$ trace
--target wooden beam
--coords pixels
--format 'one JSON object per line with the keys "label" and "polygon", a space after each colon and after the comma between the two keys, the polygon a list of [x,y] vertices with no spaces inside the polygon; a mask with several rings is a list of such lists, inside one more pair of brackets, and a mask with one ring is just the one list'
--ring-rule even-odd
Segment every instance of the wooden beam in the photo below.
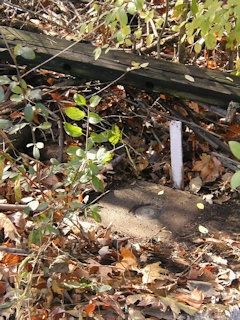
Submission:
{"label": "wooden beam", "polygon": [[[95,61],[93,51],[96,48],[90,44],[82,43],[78,43],[63,53],[59,55],[59,53],[73,43],[63,40],[40,34],[33,33],[8,27],[0,27],[0,46],[6,48],[3,35],[11,48],[17,44],[27,45],[33,48],[36,54],[36,59],[32,60],[25,60],[22,58],[18,58],[18,62],[33,67],[43,63],[48,59],[56,55],[56,57],[42,66],[43,68],[75,76],[80,78],[85,81],[94,80],[99,80],[105,82],[112,82],[125,73],[127,68],[131,66],[131,62],[134,61],[141,63],[150,62],[147,68],[135,70],[127,73],[119,82],[120,84],[131,86],[152,92],[165,93],[177,97],[219,106],[226,109],[230,101],[240,102],[240,78],[226,73],[185,65],[155,59],[148,57],[127,53],[120,50],[112,50],[105,54],[103,53],[99,59]],[[7,50],[0,52],[0,59],[10,61],[10,56]]]}

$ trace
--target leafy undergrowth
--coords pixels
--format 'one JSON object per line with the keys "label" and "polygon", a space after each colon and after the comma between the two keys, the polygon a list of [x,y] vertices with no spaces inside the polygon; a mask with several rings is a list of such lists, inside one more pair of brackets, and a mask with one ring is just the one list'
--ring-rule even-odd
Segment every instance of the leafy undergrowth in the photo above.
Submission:
{"label": "leafy undergrowth", "polygon": [[1,271],[0,292],[1,302],[0,306],[2,319],[139,319],[239,319],[238,305],[240,301],[239,296],[239,252],[240,242],[221,235],[210,235],[195,240],[196,245],[190,252],[183,244],[175,243],[164,244],[153,240],[147,242],[137,242],[132,239],[111,233],[111,228],[105,228],[75,219],[65,218],[58,222],[59,234],[44,235],[41,246],[34,244],[29,245],[29,234],[32,229],[36,219],[27,219],[19,212],[9,215],[1,214],[1,227],[7,240],[1,247]]}

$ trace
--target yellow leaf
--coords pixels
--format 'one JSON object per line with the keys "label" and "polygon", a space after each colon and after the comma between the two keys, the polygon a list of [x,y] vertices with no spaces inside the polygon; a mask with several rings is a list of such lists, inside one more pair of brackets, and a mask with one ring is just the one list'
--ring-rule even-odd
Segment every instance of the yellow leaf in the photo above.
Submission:
{"label": "yellow leaf", "polygon": [[14,186],[15,201],[19,203],[21,201],[22,197],[21,187],[20,182],[20,174],[15,181]]}
{"label": "yellow leaf", "polygon": [[204,204],[200,203],[197,203],[197,208],[201,210],[205,209],[204,208]]}

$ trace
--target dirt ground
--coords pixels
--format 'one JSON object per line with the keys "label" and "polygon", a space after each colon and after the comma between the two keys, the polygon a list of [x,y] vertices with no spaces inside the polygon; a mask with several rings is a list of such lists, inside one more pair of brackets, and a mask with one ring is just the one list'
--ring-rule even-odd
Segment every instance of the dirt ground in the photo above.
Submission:
{"label": "dirt ground", "polygon": [[[239,200],[233,200],[229,203],[219,204],[208,204],[199,196],[189,193],[185,191],[175,190],[168,187],[142,181],[121,189],[112,191],[103,197],[99,202],[101,216],[103,225],[107,226],[112,223],[112,229],[134,238],[145,239],[155,238],[163,242],[171,240],[181,242],[186,242],[190,243],[201,235],[199,231],[199,224],[208,229],[209,233],[218,237],[222,235],[235,239],[240,237],[239,204]],[[199,209],[197,205],[200,203],[204,204],[204,209]]]}

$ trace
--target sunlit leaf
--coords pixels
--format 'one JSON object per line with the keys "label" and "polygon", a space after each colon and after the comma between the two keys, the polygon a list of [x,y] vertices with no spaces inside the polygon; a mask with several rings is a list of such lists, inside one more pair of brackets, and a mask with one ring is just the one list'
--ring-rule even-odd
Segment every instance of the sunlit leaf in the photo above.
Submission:
{"label": "sunlit leaf", "polygon": [[204,234],[208,234],[208,229],[205,227],[201,225],[199,225],[198,229],[200,233]]}
{"label": "sunlit leaf", "polygon": [[102,48],[100,47],[98,47],[93,51],[95,60],[99,60],[98,59],[100,56],[102,52]]}
{"label": "sunlit leaf", "polygon": [[133,2],[129,2],[127,6],[127,11],[130,15],[134,15],[135,11],[136,11],[136,7],[134,3]]}
{"label": "sunlit leaf", "polygon": [[39,129],[46,130],[51,128],[52,126],[53,125],[49,122],[45,122],[41,123],[38,127]]}
{"label": "sunlit leaf", "polygon": [[240,160],[240,143],[236,141],[229,141],[229,146],[231,151],[236,158]]}
{"label": "sunlit leaf", "polygon": [[121,138],[122,135],[120,130],[118,126],[117,125],[113,125],[113,126],[110,132],[111,132],[111,135],[109,139],[109,142],[114,146],[118,143]]}
{"label": "sunlit leaf", "polygon": [[99,134],[95,133],[96,132],[91,133],[91,137],[94,142],[99,143],[107,142],[109,139],[109,134],[110,134],[109,130],[107,130]]}
{"label": "sunlit leaf", "polygon": [[204,204],[200,203],[197,203],[197,208],[201,210],[205,209],[204,208]]}
{"label": "sunlit leaf", "polygon": [[20,94],[22,93],[22,89],[17,82],[13,81],[10,83],[10,88],[12,92],[16,94]]}
{"label": "sunlit leaf", "polygon": [[75,125],[70,124],[66,122],[64,124],[64,128],[67,134],[73,137],[80,137],[82,134],[82,129],[79,127]]}
{"label": "sunlit leaf", "polygon": [[234,189],[238,188],[240,185],[240,171],[236,171],[238,172],[235,172],[231,178],[230,185],[231,183],[231,188]]}
{"label": "sunlit leaf", "polygon": [[74,100],[77,105],[81,106],[85,106],[86,104],[86,100],[84,96],[77,93],[75,93],[73,97]]}
{"label": "sunlit leaf", "polygon": [[20,182],[20,175],[18,175],[18,176],[14,183],[14,190],[15,200],[18,204],[21,201],[22,197],[21,187]]}
{"label": "sunlit leaf", "polygon": [[40,153],[39,149],[35,144],[33,147],[33,157],[38,160],[40,159]]}
{"label": "sunlit leaf", "polygon": [[93,108],[94,108],[98,105],[102,98],[100,96],[96,95],[95,95],[91,97],[89,103],[90,101],[90,107]]}
{"label": "sunlit leaf", "polygon": [[92,124],[96,125],[97,124],[101,122],[102,120],[102,119],[98,114],[91,112],[89,114],[89,123]]}
{"label": "sunlit leaf", "polygon": [[20,123],[22,124],[17,124],[13,126],[10,128],[8,133],[11,134],[13,134],[24,128],[24,127],[30,125],[27,123]]}
{"label": "sunlit leaf", "polygon": [[118,13],[119,17],[119,21],[121,25],[127,25],[128,21],[128,18],[127,13],[126,13],[124,8],[120,8]]}
{"label": "sunlit leaf", "polygon": [[28,207],[33,211],[35,211],[37,208],[38,210],[39,202],[38,200],[34,200],[28,203]]}
{"label": "sunlit leaf", "polygon": [[135,4],[137,10],[141,11],[143,9],[144,1],[145,0],[134,0],[134,4]]}
{"label": "sunlit leaf", "polygon": [[9,77],[5,75],[1,75],[0,78],[0,85],[5,85],[10,83],[11,81]]}
{"label": "sunlit leaf", "polygon": [[65,112],[66,114],[70,119],[78,121],[84,118],[85,116],[85,112],[79,109],[80,108],[73,107],[69,107],[65,109]]}
{"label": "sunlit leaf", "polygon": [[186,75],[184,76],[187,81],[191,82],[195,82],[195,80],[192,76],[188,75]]}
{"label": "sunlit leaf", "polygon": [[17,56],[21,56],[25,59],[32,60],[36,58],[35,53],[32,48],[26,46],[18,45],[16,46],[15,46],[14,50],[14,54]]}

